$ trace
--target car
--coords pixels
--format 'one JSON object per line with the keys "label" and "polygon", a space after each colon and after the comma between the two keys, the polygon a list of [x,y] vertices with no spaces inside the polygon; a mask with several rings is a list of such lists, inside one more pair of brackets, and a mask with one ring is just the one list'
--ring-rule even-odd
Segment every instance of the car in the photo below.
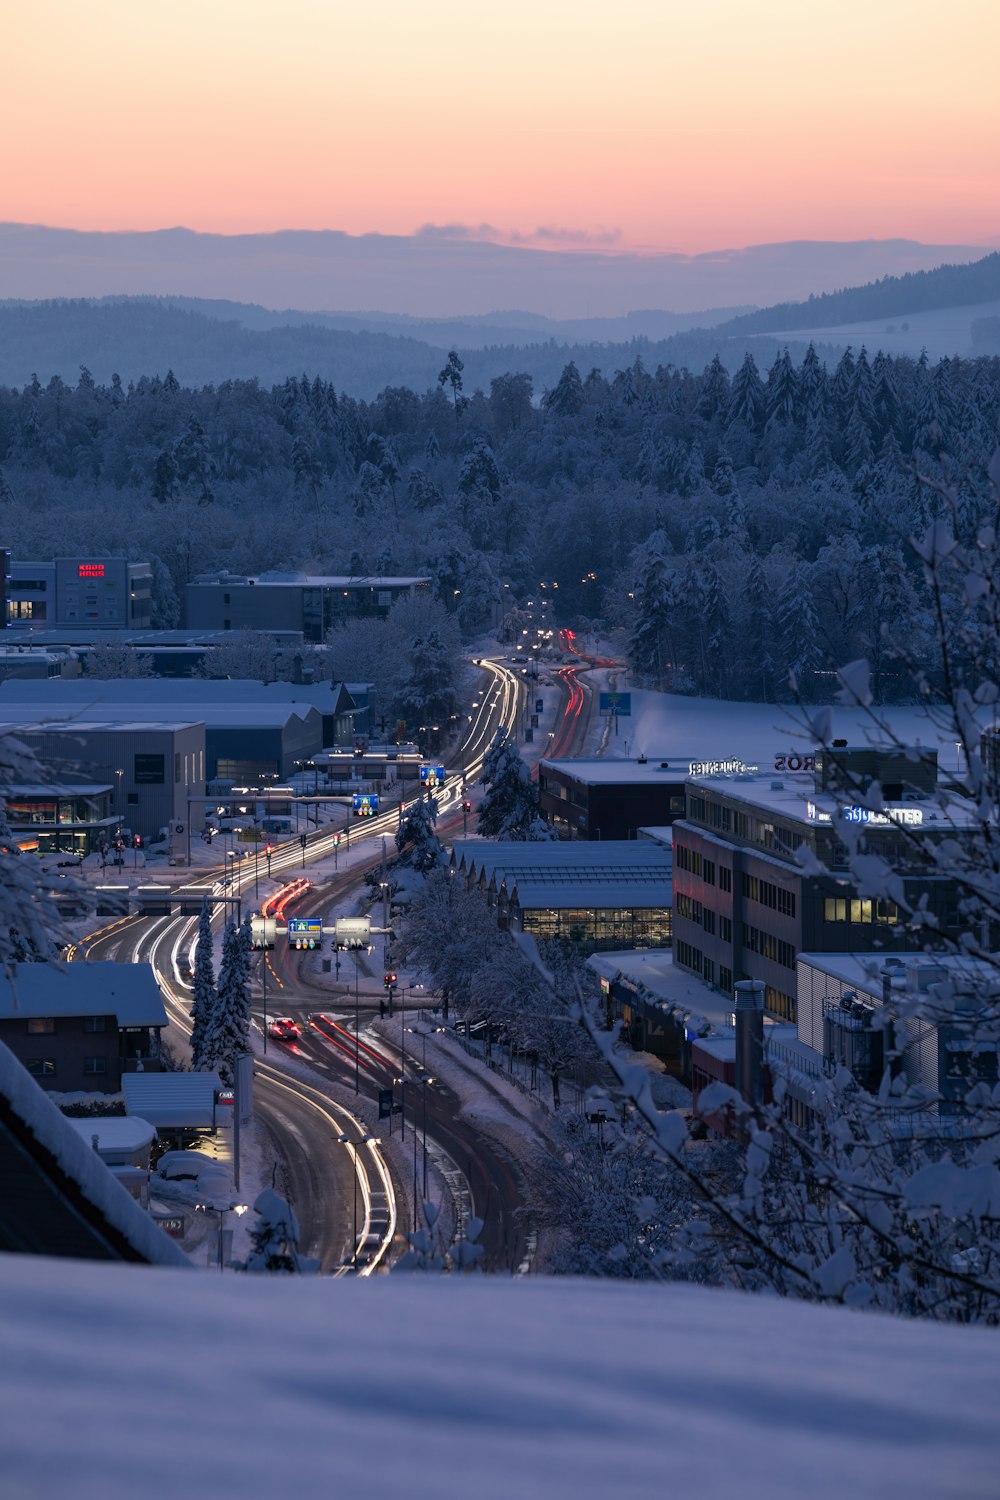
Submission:
{"label": "car", "polygon": [[293,1041],[299,1038],[300,1034],[299,1027],[293,1018],[285,1016],[271,1018],[268,1025],[268,1032],[272,1038],[282,1041]]}

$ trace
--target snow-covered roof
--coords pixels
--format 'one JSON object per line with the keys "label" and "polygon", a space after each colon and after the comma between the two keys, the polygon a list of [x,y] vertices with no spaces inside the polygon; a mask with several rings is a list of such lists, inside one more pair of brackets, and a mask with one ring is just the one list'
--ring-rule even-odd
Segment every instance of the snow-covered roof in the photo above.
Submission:
{"label": "snow-covered roof", "polygon": [[159,1129],[208,1128],[214,1124],[214,1095],[221,1086],[219,1074],[213,1071],[187,1073],[129,1073],[122,1076],[122,1091],[125,1096],[128,1113],[137,1115]]}
{"label": "snow-covered roof", "polygon": [[167,1016],[153,967],[147,963],[120,964],[110,960],[81,963],[22,963],[17,965],[13,982],[0,972],[0,1020],[39,1017],[67,1017],[115,1015],[119,1027],[138,1026],[164,1027],[167,1023]]}
{"label": "snow-covered roof", "polygon": [[872,998],[880,1005],[883,992],[882,969],[887,968],[893,972],[893,989],[903,985],[917,989],[946,980],[963,988],[989,987],[995,991],[998,977],[997,969],[987,961],[973,959],[962,954],[890,953],[837,953],[803,952],[796,958],[799,965],[819,972]]}
{"label": "snow-covered roof", "polygon": [[344,685],[327,682],[300,685],[282,681],[265,684],[252,679],[150,678],[97,679],[86,677],[70,679],[10,679],[0,685],[0,705],[14,702],[46,705],[85,702],[152,704],[159,708],[166,702],[186,709],[242,705],[299,704],[330,712],[336,708],[344,693]]}
{"label": "snow-covered roof", "polygon": [[[17,1354],[0,1365],[6,1487],[13,1494],[53,1495],[77,1488],[102,1500],[170,1500],[193,1491],[224,1500],[341,1494],[428,1500],[441,1494],[443,1470],[478,1500],[544,1496],[546,1500],[644,1500],[673,1492],[706,1500],[882,1500],[891,1493],[913,1500],[983,1500],[995,1494],[1000,1455],[996,1330],[878,1314],[681,1283],[557,1277],[391,1276],[373,1280],[277,1276],[188,1276],[13,1257],[4,1264],[4,1335]],[[153,1432],[149,1414],[159,1395],[162,1412]]]}
{"label": "snow-covered roof", "polygon": [[672,885],[669,878],[653,877],[643,880],[625,874],[622,878],[605,875],[581,875],[574,881],[538,877],[532,874],[512,875],[508,872],[506,880],[508,895],[522,910],[591,908],[644,910],[648,909],[665,910],[672,907]]}
{"label": "snow-covered roof", "polygon": [[19,783],[10,785],[7,790],[10,796],[19,797],[55,798],[91,795],[114,792],[114,785],[107,783],[72,783],[44,782],[46,783],[27,784]]}
{"label": "snow-covered roof", "polygon": [[506,878],[509,888],[511,880],[526,875],[555,882],[590,878],[616,880],[634,874],[643,879],[649,873],[670,882],[672,878],[672,850],[652,840],[560,841],[551,840],[523,841],[459,840],[452,845],[452,865],[470,878],[494,882],[499,886]]}
{"label": "snow-covered roof", "polygon": [[398,588],[430,584],[432,580],[427,576],[375,576],[311,575],[274,570],[256,575],[205,574],[197,576],[187,587],[212,586],[278,588],[284,587],[337,588],[350,591],[366,589]]}
{"label": "snow-covered roof", "polygon": [[[0,1128],[18,1143],[18,1150],[4,1153],[6,1193],[0,1196],[0,1244],[44,1255],[80,1254],[191,1268],[186,1256],[150,1219],[6,1046],[0,1043]],[[46,1276],[51,1277],[51,1263],[43,1264]]]}
{"label": "snow-covered roof", "polygon": [[130,1154],[144,1149],[149,1146],[156,1137],[156,1130],[148,1121],[135,1115],[69,1118],[68,1122],[93,1150],[93,1138],[97,1136],[97,1148],[100,1153]]}
{"label": "snow-covered roof", "polygon": [[703,1024],[715,1028],[729,1024],[733,1009],[733,998],[727,993],[716,990],[693,975],[675,965],[671,949],[655,949],[596,953],[587,958],[588,966],[611,983],[622,977],[638,987],[638,992],[649,1011],[658,1008],[681,1019],[689,1019],[694,1030]]}
{"label": "snow-covered roof", "polygon": [[175,704],[165,708],[163,717],[141,719],[134,717],[136,705],[122,705],[116,718],[116,705],[105,703],[66,708],[63,716],[40,716],[37,707],[25,705],[10,705],[0,702],[0,725],[25,735],[52,734],[80,735],[84,733],[105,732],[176,732],[204,727],[205,717],[193,718],[178,711]]}
{"label": "snow-covered roof", "polygon": [[37,703],[10,704],[0,699],[0,723],[26,733],[112,729],[116,731],[175,730],[203,725],[207,728],[282,728],[293,718],[305,721],[319,712],[312,704],[302,702],[180,703],[164,697],[161,701],[119,701],[103,699],[93,702],[72,703],[54,700],[48,709]]}
{"label": "snow-covered roof", "polygon": [[541,759],[539,772],[554,771],[583,785],[654,784],[681,781],[688,777],[690,765],[705,760],[705,756],[698,754],[673,756],[662,763],[660,759],[643,761],[636,759],[615,758]]}
{"label": "snow-covered roof", "polygon": [[[816,790],[812,773],[769,773],[744,773],[691,778],[690,785],[790,819],[809,829],[830,825],[834,815],[841,812],[852,800],[849,796],[837,798]],[[885,803],[887,811],[857,818],[873,827],[879,824],[903,823],[911,833],[930,832],[971,826],[978,822],[977,806],[973,801],[942,791],[932,795],[908,797],[901,802]],[[860,794],[853,802],[861,803]]]}

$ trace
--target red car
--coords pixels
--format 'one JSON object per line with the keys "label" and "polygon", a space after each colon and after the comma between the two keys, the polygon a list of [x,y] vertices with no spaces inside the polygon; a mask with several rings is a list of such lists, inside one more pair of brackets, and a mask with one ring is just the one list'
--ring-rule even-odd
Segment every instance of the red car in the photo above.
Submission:
{"label": "red car", "polygon": [[275,1017],[270,1020],[268,1027],[269,1034],[274,1039],[287,1042],[297,1040],[300,1035],[299,1027],[292,1017]]}

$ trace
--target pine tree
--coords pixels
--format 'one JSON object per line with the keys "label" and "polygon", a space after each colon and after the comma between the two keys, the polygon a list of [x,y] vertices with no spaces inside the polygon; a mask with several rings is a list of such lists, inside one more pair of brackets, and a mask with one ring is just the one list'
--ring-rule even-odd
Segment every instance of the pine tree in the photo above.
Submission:
{"label": "pine tree", "polygon": [[195,953],[193,1001],[190,1014],[192,1023],[190,1042],[193,1066],[197,1071],[203,1067],[203,1056],[215,1006],[216,995],[210,908],[207,899],[203,904],[199,922]]}
{"label": "pine tree", "polygon": [[585,403],[582,383],[576,363],[571,361],[564,369],[556,386],[552,391],[546,393],[542,400],[543,407],[561,416],[574,416],[579,413]]}
{"label": "pine tree", "polygon": [[756,364],[751,353],[747,352],[740,368],[732,382],[728,419],[730,424],[739,422],[751,433],[758,431],[761,425],[765,409],[765,399],[764,390]]}
{"label": "pine tree", "polygon": [[812,682],[811,675],[820,662],[819,625],[812,593],[810,566],[796,559],[778,603],[777,618],[778,634],[775,655],[781,664],[786,681],[785,690],[808,699],[811,695]]}
{"label": "pine tree", "polygon": [[203,1050],[203,1068],[216,1068],[227,1083],[232,1083],[236,1057],[247,1050],[251,1015],[249,952],[251,919],[250,914],[241,927],[231,917],[226,926],[215,1002]]}
{"label": "pine tree", "polygon": [[786,347],[771,366],[765,391],[765,407],[768,426],[786,427],[792,425],[796,417],[798,386],[797,377]]}
{"label": "pine tree", "polygon": [[633,669],[643,679],[661,687],[670,656],[667,645],[674,605],[673,576],[667,558],[668,542],[664,532],[658,531],[651,535],[640,551],[638,561],[639,570],[635,590],[636,613],[628,645],[628,658]]}
{"label": "pine tree", "polygon": [[300,1230],[295,1213],[286,1200],[272,1188],[265,1188],[257,1197],[253,1206],[258,1217],[256,1226],[251,1233],[251,1248],[243,1268],[246,1272],[259,1273],[294,1274],[305,1268],[298,1252]]}
{"label": "pine tree", "polygon": [[417,799],[406,811],[396,833],[395,840],[397,849],[405,863],[409,863],[416,872],[426,875],[431,869],[445,864],[445,855],[435,830],[438,813],[438,804],[436,798]]}
{"label": "pine tree", "polygon": [[554,837],[540,816],[537,785],[533,782],[528,768],[506,730],[500,726],[483,760],[481,783],[488,789],[478,812],[478,831],[482,836],[503,841],[537,841]]}

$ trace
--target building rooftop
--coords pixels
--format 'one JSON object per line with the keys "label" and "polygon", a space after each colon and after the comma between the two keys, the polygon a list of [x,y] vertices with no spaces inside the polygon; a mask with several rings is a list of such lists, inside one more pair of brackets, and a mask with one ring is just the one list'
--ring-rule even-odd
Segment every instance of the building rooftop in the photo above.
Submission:
{"label": "building rooftop", "polygon": [[552,771],[588,786],[631,784],[644,785],[683,780],[688,777],[692,765],[703,763],[700,756],[677,755],[665,760],[651,758],[647,760],[616,758],[595,758],[541,759],[539,772]]}
{"label": "building rooftop", "polygon": [[148,963],[118,964],[112,960],[82,963],[21,963],[16,966],[13,982],[0,972],[0,1021],[46,1017],[66,1018],[114,1014],[119,1026],[165,1026],[169,1023],[153,967]]}
{"label": "building rooftop", "polygon": [[581,872],[575,879],[567,880],[561,873],[550,878],[534,872],[520,875],[507,871],[505,877],[505,885],[509,898],[523,910],[587,908],[649,910],[664,910],[672,907],[672,884],[668,875],[651,875],[646,879],[636,878],[634,872],[622,872],[621,876]]}
{"label": "building rooftop", "polygon": [[135,1115],[69,1118],[68,1122],[76,1131],[87,1145],[93,1149],[93,1139],[97,1137],[97,1150],[102,1153],[130,1153],[142,1150],[151,1144],[157,1134],[155,1127],[144,1119]]}
{"label": "building rooftop", "polygon": [[995,991],[1000,981],[1000,967],[959,954],[891,953],[837,953],[806,952],[798,954],[798,963],[818,971],[839,982],[872,996],[880,1003],[883,991],[882,968],[889,968],[897,976],[892,982],[893,987],[919,991],[942,980],[966,988],[990,988]]}
{"label": "building rooftop", "polygon": [[587,959],[588,966],[611,983],[621,978],[633,985],[648,1010],[659,1010],[682,1021],[693,1033],[730,1024],[733,1012],[733,996],[710,987],[695,976],[675,966],[672,951],[664,949],[596,953]]}
{"label": "building rooftop", "polygon": [[430,584],[432,580],[427,576],[380,576],[312,575],[294,572],[282,572],[277,570],[254,575],[234,575],[225,573],[197,575],[187,587],[210,586],[238,586],[339,588],[346,590],[397,588]]}
{"label": "building rooftop", "polygon": [[219,1074],[213,1070],[188,1073],[149,1072],[123,1074],[122,1087],[129,1114],[136,1115],[159,1129],[210,1128],[215,1122],[215,1096],[221,1085]]}
{"label": "building rooftop", "polygon": [[853,802],[816,791],[814,776],[809,772],[776,774],[767,772],[692,777],[689,786],[745,803],[750,807],[780,815],[809,829],[831,824],[835,814],[843,813],[849,821],[872,826],[888,826],[895,823],[913,830],[921,828],[943,830],[971,826],[978,822],[976,804],[942,788],[930,796],[909,795],[899,802],[887,803],[884,812],[874,812],[862,806],[860,793]]}

